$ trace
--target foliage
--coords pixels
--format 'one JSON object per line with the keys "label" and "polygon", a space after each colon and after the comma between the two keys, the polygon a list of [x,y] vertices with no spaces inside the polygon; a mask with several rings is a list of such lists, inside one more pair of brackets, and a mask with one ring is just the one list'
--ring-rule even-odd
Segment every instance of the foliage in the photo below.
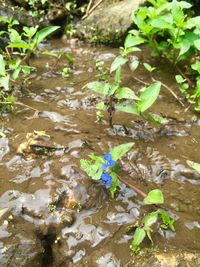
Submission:
{"label": "foliage", "polygon": [[91,82],[87,84],[87,88],[103,96],[103,101],[99,102],[96,107],[97,109],[97,119],[100,120],[103,118],[102,113],[105,109],[109,114],[109,123],[112,128],[113,124],[112,121],[113,117],[113,112],[116,110],[133,114],[133,115],[145,117],[144,112],[150,108],[154,103],[158,97],[160,90],[161,86],[161,82],[156,82],[147,87],[143,89],[139,96],[135,94],[135,93],[131,88],[125,87],[121,85],[121,66],[127,62],[127,59],[119,55],[112,63],[110,71],[115,73],[114,82],[103,81],[99,81]]}
{"label": "foliage", "polygon": [[105,185],[106,189],[109,189],[110,194],[113,199],[117,190],[119,183],[118,175],[117,174],[119,167],[116,161],[120,159],[133,147],[134,143],[127,143],[118,146],[113,149],[108,153],[103,156],[98,156],[93,154],[89,156],[90,160],[81,159],[80,162],[82,168],[87,174],[90,177],[94,180],[102,180]]}
{"label": "foliage", "polygon": [[196,171],[200,174],[200,164],[192,161],[187,160],[187,164]]}
{"label": "foliage", "polygon": [[[137,26],[139,30],[131,30],[127,36],[125,42],[125,50],[130,50],[137,49],[137,46],[145,43],[151,47],[152,51],[151,55],[154,57],[159,56],[169,60],[175,67],[178,63],[187,61],[188,63],[185,73],[179,73],[182,74],[175,77],[180,86],[180,90],[188,100],[192,103],[196,100],[196,105],[195,109],[199,111],[200,109],[200,82],[199,63],[197,55],[199,54],[200,46],[200,16],[193,17],[191,18],[186,11],[191,8],[191,4],[187,2],[174,0],[170,2],[166,0],[148,0],[151,6],[141,6],[138,10],[132,17],[133,21]],[[194,87],[190,81],[185,78],[186,71],[192,78],[195,77],[195,84]],[[190,61],[193,60],[195,61],[191,66]],[[189,92],[194,88],[193,93]]]}
{"label": "foliage", "polygon": [[0,18],[0,21],[4,22],[7,26],[7,31],[0,32],[2,38],[8,38],[8,44],[5,49],[6,50],[0,49],[0,84],[2,88],[0,96],[1,106],[1,110],[5,110],[11,108],[14,102],[14,98],[11,93],[10,84],[11,82],[15,82],[19,77],[23,78],[24,83],[30,74],[30,73],[34,68],[29,65],[29,59],[32,53],[36,52],[39,44],[45,40],[48,36],[60,27],[52,26],[48,27],[38,30],[38,26],[32,27],[23,27],[23,31],[21,34],[13,27],[19,23],[12,19],[8,20],[4,18]]}
{"label": "foliage", "polygon": [[58,53],[48,52],[50,51],[45,51],[41,53],[43,55],[55,58],[55,63],[51,66],[48,65],[47,67],[53,72],[53,71],[55,72],[57,66],[60,60],[64,58],[67,61],[68,65],[69,66],[64,67],[61,72],[59,72],[62,76],[63,78],[67,78],[69,76],[70,68],[72,68],[74,63],[74,59],[72,55],[68,53],[62,51]]}
{"label": "foliage", "polygon": [[[166,212],[162,209],[157,209],[157,210],[147,214],[142,220],[141,225],[142,226],[137,227],[134,234],[131,246],[131,249],[133,254],[137,254],[139,253],[141,244],[144,240],[146,236],[148,237],[152,244],[153,244],[153,239],[152,241],[151,233],[153,232],[152,227],[153,225],[157,223],[159,218],[161,220],[160,227],[164,230],[170,229],[171,231],[175,231],[174,224],[174,220],[169,216],[167,212]],[[164,202],[164,198],[162,193],[163,192],[158,189],[153,189],[155,190],[150,191],[146,197],[144,199],[144,204],[149,205],[154,205],[163,204]]]}

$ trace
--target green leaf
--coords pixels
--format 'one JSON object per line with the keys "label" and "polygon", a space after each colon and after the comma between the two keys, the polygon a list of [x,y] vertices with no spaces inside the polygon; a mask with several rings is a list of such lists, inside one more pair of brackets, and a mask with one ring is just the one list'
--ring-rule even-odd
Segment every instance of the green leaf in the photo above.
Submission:
{"label": "green leaf", "polygon": [[136,69],[137,69],[139,65],[139,61],[137,60],[135,60],[131,62],[130,61],[129,66],[130,68],[133,73]]}
{"label": "green leaf", "polygon": [[38,26],[32,27],[28,27],[24,26],[23,29],[24,33],[23,34],[29,39],[31,39],[35,34],[37,32]]}
{"label": "green leaf", "polygon": [[8,75],[5,76],[0,78],[0,86],[2,86],[3,87],[5,91],[9,91],[9,84],[10,76]]}
{"label": "green leaf", "polygon": [[196,61],[195,63],[191,65],[191,67],[194,71],[195,69],[200,75],[200,61]]}
{"label": "green leaf", "polygon": [[140,101],[138,101],[137,106],[138,110],[142,113],[152,106],[153,104],[156,100],[158,98],[161,86],[161,83],[159,82],[155,82],[157,83],[152,84],[143,91],[140,96]]}
{"label": "green leaf", "polygon": [[19,76],[19,74],[21,70],[21,66],[17,67],[14,71],[12,75],[12,77],[15,81]]}
{"label": "green leaf", "polygon": [[156,67],[152,67],[151,65],[147,63],[143,63],[144,66],[147,71],[152,72],[156,69]]}
{"label": "green leaf", "polygon": [[45,40],[45,38],[55,31],[61,27],[58,26],[48,26],[50,27],[46,27],[37,32],[35,38],[34,42],[36,46],[40,43]]}
{"label": "green leaf", "polygon": [[100,167],[99,164],[94,164],[94,163],[87,160],[81,159],[80,161],[81,167],[87,174],[89,176],[94,180],[98,180],[100,179],[103,172]]}
{"label": "green leaf", "polygon": [[114,198],[115,194],[116,191],[119,184],[119,180],[117,174],[114,172],[110,173],[110,174],[112,178],[112,183],[109,189],[110,191],[111,197]]}
{"label": "green leaf", "polygon": [[127,99],[138,100],[140,99],[136,96],[135,92],[130,89],[131,88],[126,87],[122,87],[117,90],[115,95],[117,99],[121,100],[122,99]]}
{"label": "green leaf", "polygon": [[155,223],[156,223],[157,219],[158,219],[158,215],[159,211],[154,211],[156,212],[152,212],[148,214],[144,217],[142,221],[144,225],[144,229],[149,228]]}
{"label": "green leaf", "polygon": [[126,154],[134,145],[134,143],[132,142],[130,143],[128,143],[120,145],[111,150],[110,153],[112,155],[112,159],[115,161],[116,161]]}
{"label": "green leaf", "polygon": [[191,45],[190,41],[187,39],[183,39],[180,44],[180,49],[179,56],[180,56],[186,53],[190,49]]}
{"label": "green leaf", "polygon": [[100,102],[96,105],[96,109],[101,110],[99,111],[103,111],[105,107],[105,103],[104,102]]}
{"label": "green leaf", "polygon": [[200,164],[189,160],[187,160],[187,164],[196,171],[200,174]]}
{"label": "green leaf", "polygon": [[121,80],[121,67],[119,67],[116,71],[115,75],[115,79],[113,80],[115,80],[115,84],[117,85],[120,84]]}
{"label": "green leaf", "polygon": [[175,78],[177,82],[177,83],[181,84],[185,82],[185,79],[180,75],[176,75]]}
{"label": "green leaf", "polygon": [[164,197],[162,191],[158,189],[153,189],[155,190],[150,191],[146,197],[145,197],[143,202],[145,202],[143,203],[149,205],[152,204],[163,204],[164,202]]}
{"label": "green leaf", "polygon": [[196,40],[194,42],[195,47],[199,50],[200,50],[200,39]]}
{"label": "green leaf", "polygon": [[104,96],[108,95],[110,87],[110,85],[108,83],[104,82],[91,82],[87,84],[86,87],[91,90],[95,91],[96,93],[104,95]]}
{"label": "green leaf", "polygon": [[116,70],[123,65],[129,60],[125,58],[120,55],[118,57],[117,56],[113,62],[112,62],[110,70],[111,73]]}
{"label": "green leaf", "polygon": [[59,55],[55,53],[48,51],[44,51],[40,54],[47,56],[56,57],[56,58],[60,56]]}
{"label": "green leaf", "polygon": [[10,42],[13,43],[19,43],[23,42],[20,35],[19,34],[15,29],[9,29],[9,34]]}
{"label": "green leaf", "polygon": [[7,47],[10,48],[15,48],[26,49],[31,50],[32,46],[26,43],[20,42],[22,43],[13,43],[8,45]]}
{"label": "green leaf", "polygon": [[6,75],[6,71],[5,66],[6,65],[4,59],[2,55],[0,53],[0,74],[1,76],[5,76]]}
{"label": "green leaf", "polygon": [[139,36],[133,36],[132,34],[128,34],[125,40],[124,46],[126,49],[132,47],[139,45],[145,42],[145,39]]}
{"label": "green leaf", "polygon": [[183,22],[186,16],[184,14],[183,10],[179,5],[178,7],[177,3],[173,3],[172,6],[172,12],[173,18],[177,25],[181,25]]}
{"label": "green leaf", "polygon": [[142,228],[140,228],[138,227],[135,232],[133,238],[132,245],[131,243],[131,248],[133,252],[133,253],[137,254],[138,253],[140,249],[140,245],[143,241],[146,235],[146,233],[144,229]]}
{"label": "green leaf", "polygon": [[151,25],[156,28],[161,29],[172,29],[172,25],[160,17],[161,18],[156,18],[151,21],[150,24]]}
{"label": "green leaf", "polygon": [[116,106],[115,104],[115,109],[122,112],[131,113],[131,114],[139,116],[140,114],[140,113],[137,108],[136,105],[132,104],[117,104]]}
{"label": "green leaf", "polygon": [[72,64],[74,63],[74,59],[70,54],[66,53],[65,56],[68,62]]}
{"label": "green leaf", "polygon": [[189,9],[193,6],[191,4],[185,1],[177,1],[176,3],[183,9]]}
{"label": "green leaf", "polygon": [[175,231],[174,222],[175,222],[173,218],[172,220],[169,215],[165,211],[161,210],[158,210],[161,216],[161,217],[163,224],[161,224],[161,228],[163,228],[165,230],[169,229],[173,231],[173,232]]}

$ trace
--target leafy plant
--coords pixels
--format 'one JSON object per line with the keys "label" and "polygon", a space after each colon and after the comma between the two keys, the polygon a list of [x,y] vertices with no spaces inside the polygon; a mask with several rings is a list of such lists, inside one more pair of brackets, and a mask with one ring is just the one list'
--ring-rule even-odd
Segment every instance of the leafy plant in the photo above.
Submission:
{"label": "leafy plant", "polygon": [[53,57],[55,58],[55,63],[50,68],[48,65],[48,69],[49,67],[51,71],[55,71],[58,64],[61,59],[63,58],[67,61],[68,65],[68,67],[64,67],[61,73],[64,78],[68,77],[69,75],[70,68],[72,68],[74,63],[74,59],[72,55],[68,53],[62,51],[58,53],[48,52],[50,51],[44,51],[43,53],[42,51],[42,55]]}
{"label": "leafy plant", "polygon": [[[153,231],[152,226],[157,223],[160,218],[161,224],[160,222],[160,227],[164,230],[170,229],[171,231],[175,231],[174,224],[174,220],[169,216],[167,212],[166,212],[162,209],[157,209],[157,210],[147,214],[142,220],[141,225],[142,226],[137,227],[134,234],[131,246],[131,249],[133,254],[137,254],[139,253],[141,248],[140,247],[146,236],[148,237],[152,244],[153,244],[153,242],[151,234]],[[150,191],[143,201],[145,205],[154,205],[163,204],[164,202],[163,192],[158,189],[153,189],[155,190]]]}
{"label": "leafy plant", "polygon": [[[11,82],[16,82],[17,78],[23,77],[22,83],[26,82],[31,72],[34,68],[29,65],[29,59],[31,55],[36,52],[40,43],[46,39],[46,37],[58,29],[60,27],[54,26],[47,27],[38,31],[38,26],[34,27],[24,27],[21,35],[16,29],[12,28],[19,23],[15,20],[11,19],[0,18],[0,21],[7,25],[7,31],[0,32],[0,36],[8,39],[8,44],[5,48],[5,50],[1,49],[0,60],[0,85],[3,89],[1,91],[0,98],[1,110],[6,110],[11,108],[14,102],[14,98],[11,91],[10,86]],[[28,65],[24,65],[25,61]]]}
{"label": "leafy plant", "polygon": [[[197,58],[200,48],[200,16],[193,17],[191,18],[186,11],[191,8],[191,4],[187,2],[174,0],[170,2],[166,0],[148,0],[151,6],[141,6],[136,13],[133,14],[132,18],[139,30],[131,30],[127,36],[125,42],[125,50],[129,50],[136,49],[138,45],[145,44],[149,45],[152,49],[152,57],[159,56],[169,60],[170,63],[174,65],[179,73],[176,77],[177,82],[180,84],[180,90],[191,103],[197,103],[195,108],[198,112],[200,109],[200,85],[199,62]],[[182,71],[177,65],[181,62],[185,62],[186,60],[188,62],[187,67]],[[186,72],[192,79],[195,78],[193,83],[190,78],[186,78]],[[195,60],[195,61],[191,66],[190,61]],[[191,89],[195,91],[191,94]]]}
{"label": "leafy plant", "polygon": [[113,199],[119,184],[119,178],[117,174],[119,169],[119,165],[115,162],[120,159],[133,147],[134,143],[127,143],[118,146],[113,149],[102,157],[103,156],[98,156],[94,154],[90,155],[89,156],[90,160],[81,159],[80,162],[82,168],[87,174],[90,177],[94,180],[102,181],[107,189],[109,189],[110,194]]}
{"label": "leafy plant", "polygon": [[160,90],[161,86],[161,82],[156,82],[147,87],[143,89],[138,97],[133,90],[127,87],[121,86],[121,65],[125,63],[125,60],[122,59],[122,57],[118,57],[111,65],[111,72],[115,71],[114,82],[100,81],[99,83],[98,81],[89,83],[86,85],[88,89],[92,90],[101,95],[103,95],[102,101],[97,104],[97,116],[98,120],[102,119],[102,113],[105,109],[109,114],[109,123],[110,127],[113,127],[113,114],[116,110],[133,114],[133,115],[140,116],[147,118],[144,113],[147,110],[151,107],[158,97]]}

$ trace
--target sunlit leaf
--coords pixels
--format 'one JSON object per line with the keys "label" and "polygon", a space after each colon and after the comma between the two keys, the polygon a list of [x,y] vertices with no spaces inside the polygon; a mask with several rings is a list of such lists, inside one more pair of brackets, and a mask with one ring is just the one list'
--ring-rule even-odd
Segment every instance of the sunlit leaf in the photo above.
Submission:
{"label": "sunlit leaf", "polygon": [[115,104],[115,109],[119,111],[128,113],[139,116],[140,114],[140,113],[137,108],[136,105],[132,104],[117,104],[116,106]]}
{"label": "sunlit leaf", "polygon": [[115,162],[116,161],[119,159],[129,151],[134,145],[134,143],[132,142],[130,143],[128,143],[120,145],[116,147],[112,150],[110,152],[111,156],[112,154],[112,158]]}
{"label": "sunlit leaf", "polygon": [[112,183],[109,189],[110,191],[111,197],[114,198],[115,194],[116,191],[119,184],[119,180],[116,173],[114,172],[113,172],[110,174],[112,178]]}
{"label": "sunlit leaf", "polygon": [[155,190],[150,191],[146,197],[144,199],[144,204],[150,205],[151,204],[163,204],[164,202],[164,197],[162,191],[158,189],[153,189]]}
{"label": "sunlit leaf", "polygon": [[118,57],[117,56],[113,62],[112,62],[110,70],[111,73],[116,70],[123,65],[129,60],[125,58],[120,55]]}
{"label": "sunlit leaf", "polygon": [[131,62],[130,61],[129,65],[132,72],[133,72],[137,69],[139,65],[139,61],[137,60],[135,60]]}
{"label": "sunlit leaf", "polygon": [[136,46],[141,44],[145,42],[145,39],[139,36],[133,36],[132,34],[128,34],[125,40],[125,43],[124,44],[125,48],[128,48]]}
{"label": "sunlit leaf", "polygon": [[153,104],[156,100],[158,98],[161,86],[161,83],[159,82],[155,82],[157,83],[152,84],[143,91],[140,96],[140,100],[138,101],[137,106],[138,110],[143,113],[145,111],[153,105]]}
{"label": "sunlit leaf", "polygon": [[7,75],[0,78],[0,86],[2,86],[3,87],[5,91],[9,91],[9,82],[10,78],[9,75]]}
{"label": "sunlit leaf", "polygon": [[158,211],[154,211],[156,212],[152,212],[148,214],[144,217],[142,221],[144,225],[144,228],[148,228],[150,227],[157,221],[158,217]]}
{"label": "sunlit leaf", "polygon": [[54,32],[61,27],[57,26],[48,26],[50,27],[46,27],[37,32],[35,38],[36,42],[35,40],[36,43],[35,44],[37,45],[43,41],[44,41],[46,37],[50,35],[50,34]]}
{"label": "sunlit leaf", "polygon": [[108,83],[104,82],[90,82],[92,83],[88,83],[86,86],[87,88],[96,92],[97,93],[104,95],[108,95],[109,89],[110,89],[110,85]]}
{"label": "sunlit leaf", "polygon": [[5,76],[6,74],[5,66],[5,62],[3,57],[0,53],[0,74],[1,76]]}
{"label": "sunlit leaf", "polygon": [[132,251],[136,254],[138,253],[140,249],[140,245],[143,241],[146,235],[146,233],[144,229],[142,228],[140,228],[138,227],[135,232],[133,238],[133,240],[131,246]]}
{"label": "sunlit leaf", "polygon": [[139,97],[137,97],[134,91],[127,87],[123,87],[119,88],[116,92],[115,97],[116,95],[117,99],[121,100],[122,99],[126,99],[139,100]]}

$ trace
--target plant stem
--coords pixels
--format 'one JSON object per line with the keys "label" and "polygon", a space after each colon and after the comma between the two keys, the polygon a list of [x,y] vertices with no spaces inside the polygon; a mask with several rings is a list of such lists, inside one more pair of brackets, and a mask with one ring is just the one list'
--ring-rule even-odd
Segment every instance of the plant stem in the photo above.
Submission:
{"label": "plant stem", "polygon": [[113,97],[111,96],[110,95],[108,108],[109,116],[109,124],[112,129],[113,127]]}
{"label": "plant stem", "polygon": [[120,181],[130,188],[138,194],[142,196],[144,199],[147,195],[147,194],[135,186],[130,183],[126,180],[125,180],[120,177],[118,177]]}

